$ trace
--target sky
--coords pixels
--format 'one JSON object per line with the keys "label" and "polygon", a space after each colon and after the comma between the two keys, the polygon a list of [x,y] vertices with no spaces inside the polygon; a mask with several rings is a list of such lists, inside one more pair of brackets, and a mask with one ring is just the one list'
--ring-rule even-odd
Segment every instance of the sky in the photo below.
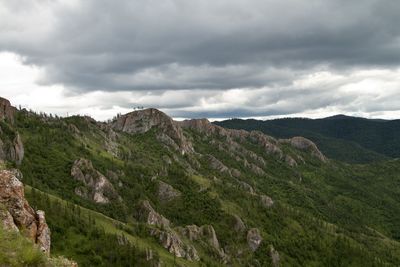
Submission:
{"label": "sky", "polygon": [[13,105],[63,116],[75,114],[89,115],[99,120],[111,119],[115,114],[129,112],[138,106],[158,108],[175,118],[207,118],[211,119],[236,118],[322,117],[340,114],[373,118],[400,119],[400,1],[389,0],[167,0],[0,0],[0,95],[10,100]]}

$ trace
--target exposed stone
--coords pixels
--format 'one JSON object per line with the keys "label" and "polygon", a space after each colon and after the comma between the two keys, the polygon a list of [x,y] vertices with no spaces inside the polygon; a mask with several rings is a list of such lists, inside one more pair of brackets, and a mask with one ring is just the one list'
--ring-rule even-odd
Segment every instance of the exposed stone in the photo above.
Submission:
{"label": "exposed stone", "polygon": [[237,232],[244,232],[246,229],[246,227],[244,223],[241,218],[237,215],[233,215],[235,221],[234,224],[234,230]]}
{"label": "exposed stone", "polygon": [[264,195],[260,195],[260,199],[261,203],[263,206],[268,208],[272,206],[273,206],[274,202],[271,197]]}
{"label": "exposed stone", "polygon": [[201,232],[200,227],[199,227],[196,225],[188,225],[181,229],[181,233],[187,237],[190,241],[194,241],[198,240],[201,236]]}
{"label": "exposed stone", "polygon": [[285,159],[286,164],[287,164],[291,167],[296,167],[298,165],[296,161],[289,155],[287,155],[286,154]]}
{"label": "exposed stone", "polygon": [[193,152],[193,148],[191,143],[187,140],[177,122],[175,122],[168,116],[164,113],[156,109],[150,108],[151,109],[146,109],[132,112],[118,117],[111,124],[112,127],[117,130],[133,134],[140,133],[144,133],[155,127],[159,129],[166,135],[172,139],[177,146],[178,146],[182,153],[189,153]]}
{"label": "exposed stone", "polygon": [[260,245],[263,239],[262,238],[259,229],[255,228],[252,228],[248,231],[247,236],[247,241],[248,245],[252,251],[256,251],[257,249]]}
{"label": "exposed stone", "polygon": [[279,141],[283,143],[288,143],[295,148],[300,150],[307,151],[311,152],[311,154],[323,162],[326,162],[326,158],[314,143],[310,140],[303,137],[294,137],[290,139],[284,139]]}
{"label": "exposed stone", "polygon": [[241,176],[241,172],[238,170],[233,168],[232,170],[231,168],[231,173],[233,177],[239,178]]}
{"label": "exposed stone", "polygon": [[39,247],[43,252],[50,253],[50,247],[51,243],[50,234],[50,230],[47,224],[45,219],[45,215],[44,211],[37,210],[39,211],[36,212],[37,216],[38,226],[37,233],[36,242],[39,246]]}
{"label": "exposed stone", "polygon": [[279,252],[275,250],[275,248],[271,245],[269,249],[269,254],[271,258],[271,262],[273,267],[279,267],[280,265],[280,257]]}
{"label": "exposed stone", "polygon": [[106,177],[94,168],[91,161],[86,159],[81,158],[75,161],[71,169],[71,176],[75,179],[82,182],[84,185],[84,187],[79,187],[75,189],[75,193],[80,196],[87,198],[97,203],[109,203],[111,199],[115,199],[119,197],[113,186]]}
{"label": "exposed stone", "polygon": [[[15,224],[12,216],[7,209],[5,209],[1,204],[0,209],[0,221],[2,224],[3,229],[5,229],[11,231],[19,232],[19,230],[17,226]],[[1,228],[1,224],[0,226]]]}
{"label": "exposed stone", "polygon": [[224,253],[220,246],[217,236],[214,229],[212,225],[204,225],[200,227],[200,230],[202,237],[206,239],[207,243],[210,245],[219,253],[220,257],[224,257]]}
{"label": "exposed stone", "polygon": [[6,120],[13,124],[14,120],[14,116],[16,111],[16,108],[12,106],[11,107],[10,101],[4,98],[0,97],[0,120]]}
{"label": "exposed stone", "polygon": [[158,227],[165,228],[169,228],[170,224],[169,220],[155,211],[149,202],[149,201],[145,200],[141,202],[140,201],[137,212],[137,216],[139,220],[146,223],[150,225],[154,225]]}
{"label": "exposed stone", "polygon": [[181,194],[181,193],[170,185],[162,181],[158,181],[158,197],[160,201],[165,201],[167,202],[172,200],[182,195]]}
{"label": "exposed stone", "polygon": [[240,188],[244,190],[253,195],[255,194],[255,192],[252,186],[247,183],[242,181],[238,181]]}
{"label": "exposed stone", "polygon": [[210,168],[215,170],[221,173],[225,173],[230,175],[230,171],[228,167],[226,166],[220,161],[213,156],[209,154],[205,156],[206,157],[209,163]]}
{"label": "exposed stone", "polygon": [[200,260],[200,259],[196,250],[193,246],[191,246],[184,244],[176,233],[171,229],[159,230],[161,229],[151,229],[150,234],[158,239],[161,245],[165,248],[171,253],[180,258],[185,258],[191,261],[196,261]]}
{"label": "exposed stone", "polygon": [[13,222],[18,229],[23,229],[26,236],[39,246],[41,250],[47,254],[50,254],[50,231],[45,221],[44,212],[41,211],[35,212],[25,198],[23,185],[15,176],[12,171],[2,170],[0,173],[0,204],[4,206],[7,212],[1,212],[7,221],[7,225],[12,229],[15,228],[11,223],[9,215],[11,215]]}
{"label": "exposed stone", "polygon": [[265,175],[265,173],[261,168],[256,165],[252,163],[250,165],[251,171],[259,176],[261,176]]}

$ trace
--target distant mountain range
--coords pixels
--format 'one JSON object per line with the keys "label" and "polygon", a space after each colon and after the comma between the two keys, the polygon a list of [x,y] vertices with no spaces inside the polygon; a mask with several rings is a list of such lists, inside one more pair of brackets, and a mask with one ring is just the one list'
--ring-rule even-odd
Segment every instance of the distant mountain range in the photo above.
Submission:
{"label": "distant mountain range", "polygon": [[266,134],[279,138],[289,138],[295,136],[303,136],[315,142],[322,152],[330,158],[353,163],[364,163],[400,157],[400,120],[369,119],[342,115],[335,116],[319,119],[293,118],[289,118],[269,120],[262,121],[262,120],[249,119],[245,120],[241,119],[232,119],[214,123],[225,128],[251,130],[258,130]]}

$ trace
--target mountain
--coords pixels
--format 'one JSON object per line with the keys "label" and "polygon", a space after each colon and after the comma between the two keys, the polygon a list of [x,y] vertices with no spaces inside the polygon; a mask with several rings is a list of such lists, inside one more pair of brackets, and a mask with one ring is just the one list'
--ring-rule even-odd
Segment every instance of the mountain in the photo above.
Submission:
{"label": "mountain", "polygon": [[248,120],[234,119],[214,123],[223,127],[235,129],[258,130],[278,138],[288,138],[294,136],[300,135],[310,139],[317,144],[321,151],[331,158],[352,163],[364,163],[400,157],[400,142],[398,137],[400,133],[400,120],[381,120],[352,117],[341,115],[320,119],[289,118],[261,121],[252,119]]}
{"label": "mountain", "polygon": [[[157,109],[140,110],[117,116],[109,122],[98,122],[87,116],[74,116],[65,118],[23,110],[14,110],[12,115],[1,119],[1,139],[5,153],[1,154],[4,172],[17,167],[22,174],[26,198],[34,210],[44,210],[51,235],[51,253],[55,256],[62,255],[75,261],[82,266],[398,266],[400,262],[400,176],[400,161],[390,159],[372,163],[355,165],[333,160],[309,139],[298,136],[278,139],[257,131],[249,131],[223,128],[204,119],[177,122]],[[16,145],[24,151],[22,159],[11,152]],[[20,142],[15,142],[15,136],[20,136]]]}

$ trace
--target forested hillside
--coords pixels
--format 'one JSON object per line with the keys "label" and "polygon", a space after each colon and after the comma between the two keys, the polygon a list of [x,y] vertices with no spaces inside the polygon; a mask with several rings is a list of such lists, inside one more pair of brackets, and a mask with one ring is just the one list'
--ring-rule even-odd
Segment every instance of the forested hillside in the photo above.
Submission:
{"label": "forested hillside", "polygon": [[15,157],[3,157],[5,169],[18,168],[22,173],[27,198],[34,208],[44,210],[51,233],[51,252],[54,256],[63,255],[74,260],[81,266],[396,266],[400,263],[400,161],[377,154],[379,162],[355,165],[333,160],[310,140],[302,137],[277,139],[257,131],[231,130],[215,125],[204,119],[176,122],[157,109],[145,109],[118,116],[108,122],[98,122],[86,116],[75,116],[64,118],[17,109],[12,116],[13,120],[3,119],[1,127],[3,133],[18,134],[23,145],[23,158],[19,163]]}
{"label": "forested hillside", "polygon": [[279,138],[287,138],[295,136],[303,136],[310,139],[317,144],[321,151],[331,158],[353,163],[366,163],[374,161],[400,157],[400,142],[398,137],[400,133],[400,120],[376,120],[339,115],[322,119],[291,118],[270,120],[263,121],[251,119],[247,120],[235,119],[217,122],[215,124],[232,129],[259,130],[266,134]]}

